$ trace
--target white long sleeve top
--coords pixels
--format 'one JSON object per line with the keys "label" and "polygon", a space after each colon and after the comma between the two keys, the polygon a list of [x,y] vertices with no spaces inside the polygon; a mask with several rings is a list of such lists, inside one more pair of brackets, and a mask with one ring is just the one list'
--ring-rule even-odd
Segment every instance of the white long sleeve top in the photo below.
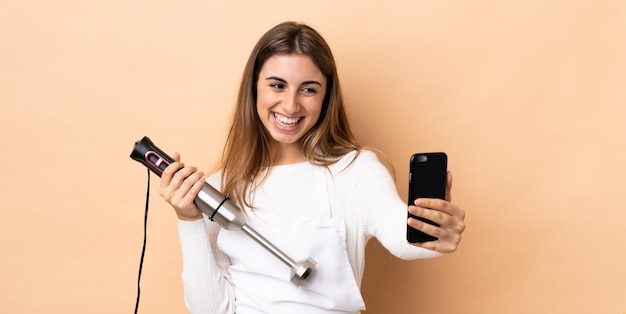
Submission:
{"label": "white long sleeve top", "polygon": [[[363,276],[365,249],[368,240],[374,237],[393,255],[402,259],[412,259],[436,257],[439,253],[414,246],[406,242],[407,204],[399,197],[393,179],[388,171],[371,151],[364,150],[354,159],[356,152],[349,153],[336,163],[326,168],[306,162],[273,167],[267,178],[256,190],[253,197],[254,210],[286,217],[314,218],[320,215],[319,198],[327,198],[330,204],[332,218],[344,221],[346,228],[346,246],[348,258],[359,287]],[[221,227],[205,218],[197,221],[185,221],[179,220],[178,224],[183,258],[183,277],[185,302],[191,313],[234,313],[236,296],[228,275],[229,257],[218,249],[217,240]],[[220,190],[220,172],[206,179],[209,183]],[[326,193],[329,181],[334,192]]]}

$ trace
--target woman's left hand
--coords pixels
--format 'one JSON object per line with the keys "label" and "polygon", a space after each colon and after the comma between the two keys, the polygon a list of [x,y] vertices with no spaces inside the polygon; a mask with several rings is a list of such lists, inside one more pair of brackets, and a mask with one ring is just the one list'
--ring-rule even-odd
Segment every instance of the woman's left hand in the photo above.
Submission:
{"label": "woman's left hand", "polygon": [[451,198],[452,176],[449,170],[447,174],[446,196],[446,200],[436,199],[428,199],[424,198],[415,200],[414,204],[408,208],[410,214],[430,220],[440,225],[439,227],[426,223],[414,218],[408,218],[408,225],[416,229],[438,238],[438,240],[421,243],[413,243],[413,245],[436,251],[442,253],[452,253],[457,249],[462,237],[461,236],[465,228],[465,211],[451,203]]}

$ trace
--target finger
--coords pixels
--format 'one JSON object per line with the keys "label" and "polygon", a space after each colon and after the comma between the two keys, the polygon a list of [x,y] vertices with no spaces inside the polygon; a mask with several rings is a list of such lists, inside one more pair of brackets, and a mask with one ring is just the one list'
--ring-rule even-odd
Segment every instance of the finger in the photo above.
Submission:
{"label": "finger", "polygon": [[[178,200],[182,200],[186,199],[188,194],[190,194],[190,191],[194,185],[203,177],[203,173],[198,172],[191,173],[181,181],[179,186],[172,190],[175,195],[174,197]],[[178,172],[180,173],[185,170],[190,170],[186,168]],[[195,198],[195,194],[191,196]],[[179,174],[177,172],[176,176]]]}
{"label": "finger", "polygon": [[455,224],[455,218],[449,214],[445,212],[428,208],[415,206],[409,206],[408,212],[415,216],[422,218],[427,219],[437,224],[445,227],[450,226]]}
{"label": "finger", "polygon": [[[186,168],[180,171],[182,175],[179,177],[183,178],[180,186],[179,189],[185,193],[189,193],[188,192],[197,181],[200,181],[204,175],[202,172],[196,171],[194,169],[190,168]],[[184,171],[189,172],[187,176],[184,176],[188,173],[182,173],[183,170]],[[178,176],[178,173],[175,175]]]}
{"label": "finger", "polygon": [[439,238],[442,236],[443,229],[434,225],[427,223],[415,218],[411,217],[407,219],[407,225],[415,229],[423,232],[434,237]]}
{"label": "finger", "polygon": [[413,243],[413,245],[436,251],[442,253],[450,253],[456,250],[461,240],[461,232],[440,227],[429,224],[413,218],[408,218],[407,224],[412,227],[425,233],[437,238],[437,240],[420,243]]}
{"label": "finger", "polygon": [[180,156],[178,153],[174,153],[173,160],[174,158],[174,162],[170,163],[162,173],[161,178],[161,180],[162,186],[164,182],[165,184],[163,185],[169,185],[170,180],[174,173],[175,173],[183,167],[184,167],[184,163],[180,163]]}
{"label": "finger", "polygon": [[171,184],[179,186],[183,183],[186,178],[197,172],[197,167],[190,166],[186,166],[174,173]]}
{"label": "finger", "polygon": [[187,179],[191,185],[188,189],[188,190],[185,196],[185,201],[189,201],[193,202],[196,197],[202,188],[204,184],[206,179],[203,173],[202,172],[199,172],[195,173]]}
{"label": "finger", "polygon": [[[191,190],[195,184],[203,178],[203,173],[194,171],[181,181],[179,185],[176,184],[178,180],[174,180],[172,184],[169,187],[165,196],[166,201],[167,201],[176,208],[187,208],[193,203],[193,199],[196,197],[197,193],[192,193]],[[188,168],[183,168],[174,176],[178,176],[179,173],[185,172],[191,170]]]}
{"label": "finger", "polygon": [[453,204],[449,202],[441,199],[433,198],[419,198],[415,200],[414,204],[417,208],[418,207],[429,209],[446,212],[446,213],[451,210],[447,207],[449,207]]}
{"label": "finger", "polygon": [[179,162],[173,162],[164,170],[161,176],[161,183],[160,185],[161,189],[165,189],[168,185],[169,186],[173,178],[173,175],[176,173],[185,166],[183,163]]}
{"label": "finger", "polygon": [[[190,167],[183,164],[179,162],[175,162],[170,165],[173,168],[166,168],[166,171],[169,171],[161,178],[165,177],[165,180],[162,180],[159,193],[163,196],[166,201],[170,202],[178,197],[180,197],[178,191],[184,183],[185,179],[197,171],[197,167]],[[169,173],[174,172],[173,175]],[[187,191],[182,191],[183,193]],[[191,184],[187,185],[190,186]]]}
{"label": "finger", "polygon": [[460,219],[464,219],[464,211],[463,211],[455,205],[447,201],[439,199],[421,198],[415,201],[414,203],[416,207],[423,208],[446,213],[449,215],[459,217]]}

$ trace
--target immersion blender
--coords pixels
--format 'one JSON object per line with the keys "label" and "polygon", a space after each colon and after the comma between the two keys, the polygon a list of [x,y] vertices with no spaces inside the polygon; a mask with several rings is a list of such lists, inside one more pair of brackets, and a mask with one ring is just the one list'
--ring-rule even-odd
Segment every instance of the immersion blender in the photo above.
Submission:
{"label": "immersion blender", "polygon": [[[229,199],[229,197],[223,195],[206,181],[194,201],[195,206],[211,219],[222,227],[228,230],[241,230],[292,269],[291,281],[295,283],[295,279],[304,280],[310,275],[315,263],[311,258],[301,262],[296,262],[247,224],[243,211]],[[169,164],[175,161],[169,156],[153,144],[151,140],[145,135],[141,140],[136,142],[130,157],[135,160],[143,164],[160,177]]]}

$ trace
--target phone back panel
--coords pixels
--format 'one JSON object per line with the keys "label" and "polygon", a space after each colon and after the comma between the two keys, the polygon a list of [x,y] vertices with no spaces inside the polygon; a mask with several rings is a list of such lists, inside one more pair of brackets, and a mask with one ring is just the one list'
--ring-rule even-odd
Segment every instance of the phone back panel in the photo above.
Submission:
{"label": "phone back panel", "polygon": [[[413,205],[416,198],[434,198],[445,199],[447,175],[447,155],[442,152],[436,153],[423,153],[411,155],[409,181],[409,190],[408,205]],[[437,238],[407,226],[407,240],[412,243],[419,242],[424,242],[437,240]],[[437,224],[429,220],[408,214],[409,217],[413,217],[430,224],[438,226]]]}

